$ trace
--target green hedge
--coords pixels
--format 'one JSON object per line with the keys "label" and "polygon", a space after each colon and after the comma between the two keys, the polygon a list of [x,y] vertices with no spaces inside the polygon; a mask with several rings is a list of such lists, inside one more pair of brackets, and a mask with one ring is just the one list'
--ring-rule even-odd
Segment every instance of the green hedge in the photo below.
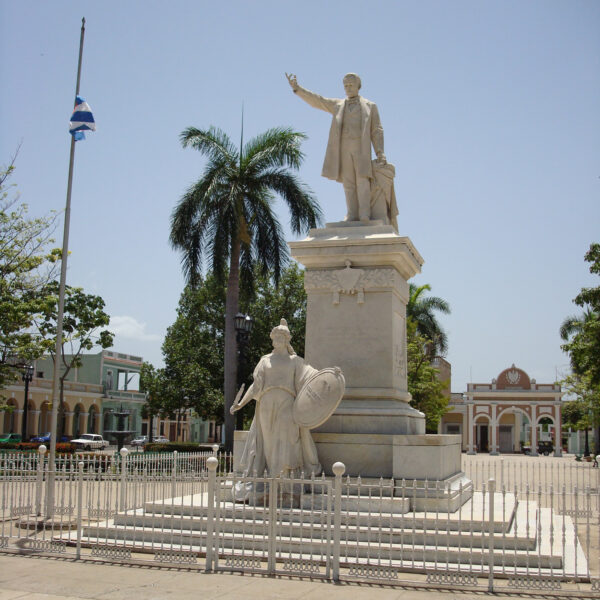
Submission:
{"label": "green hedge", "polygon": [[175,451],[180,452],[211,452],[205,445],[201,446],[199,443],[187,443],[171,442],[169,443],[148,443],[144,445],[144,451],[149,452],[171,452]]}

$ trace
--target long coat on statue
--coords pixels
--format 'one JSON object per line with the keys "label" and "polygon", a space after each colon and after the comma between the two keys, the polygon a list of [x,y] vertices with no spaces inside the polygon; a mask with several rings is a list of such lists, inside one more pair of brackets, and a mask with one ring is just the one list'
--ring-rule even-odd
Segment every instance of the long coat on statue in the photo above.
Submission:
{"label": "long coat on statue", "polygon": [[[341,182],[341,161],[340,157],[342,126],[345,106],[348,99],[325,98],[298,85],[296,93],[311,106],[330,113],[333,115],[322,172],[322,176]],[[361,110],[361,140],[358,170],[360,176],[372,178],[371,151],[371,143],[376,153],[383,152],[384,146],[383,130],[376,104],[362,97],[358,97]]]}

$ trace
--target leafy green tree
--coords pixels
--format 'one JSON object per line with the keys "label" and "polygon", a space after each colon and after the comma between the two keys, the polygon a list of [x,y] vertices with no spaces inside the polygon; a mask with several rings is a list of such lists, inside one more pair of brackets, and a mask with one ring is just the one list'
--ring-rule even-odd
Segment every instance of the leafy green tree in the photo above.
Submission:
{"label": "leafy green tree", "polygon": [[[582,288],[581,292],[574,299],[575,304],[584,309],[583,317],[571,319],[572,326],[564,331],[569,341],[561,347],[569,355],[574,373],[588,376],[592,388],[600,388],[600,286],[587,288]],[[600,275],[600,243],[593,243],[585,256],[585,261],[591,263],[589,272]],[[561,336],[564,329],[561,328]]]}
{"label": "leafy green tree", "polygon": [[[600,387],[593,385],[590,376],[586,374],[580,375],[573,373],[567,377],[561,382],[570,397],[575,397],[574,401],[563,404],[563,422],[565,421],[565,417],[564,413],[566,404],[571,404],[573,408],[567,408],[567,417],[576,422],[574,428],[578,430],[586,430],[591,427],[593,427],[596,452],[600,452]],[[579,412],[574,413],[575,409]]]}
{"label": "leafy green tree", "polygon": [[191,186],[178,203],[172,214],[170,240],[173,247],[181,251],[184,274],[192,286],[200,279],[202,254],[209,256],[213,272],[220,279],[224,279],[227,261],[229,265],[226,296],[224,348],[224,405],[225,437],[227,448],[232,449],[234,418],[229,411],[236,394],[237,365],[234,317],[238,313],[240,281],[251,288],[254,268],[258,263],[264,275],[271,271],[276,282],[287,259],[287,248],[281,226],[274,211],[274,202],[276,195],[282,198],[290,211],[292,232],[299,234],[316,225],[321,219],[320,208],[310,192],[292,172],[298,170],[303,158],[300,145],[305,136],[290,129],[271,129],[237,149],[226,134],[218,129],[201,130],[190,127],[182,132],[181,140],[184,147],[190,146],[208,157],[208,163],[201,179]]}
{"label": "leafy green tree", "polygon": [[408,389],[412,397],[410,404],[425,414],[426,424],[426,431],[430,433],[436,433],[439,422],[448,409],[448,399],[443,392],[449,382],[439,380],[439,371],[431,365],[431,358],[428,348],[430,343],[429,339],[419,333],[417,325],[412,319],[407,318],[407,351],[408,367],[407,371]]}
{"label": "leafy green tree", "polygon": [[105,302],[100,296],[87,294],[80,288],[66,286],[65,293],[63,324],[63,336],[60,357],[55,356],[55,342],[57,334],[57,322],[59,286],[58,282],[50,282],[44,289],[53,302],[47,303],[43,312],[34,319],[40,338],[51,342],[49,352],[53,362],[58,359],[60,363],[60,398],[58,428],[58,440],[63,434],[62,428],[64,409],[64,383],[72,369],[82,366],[81,354],[96,347],[104,349],[112,346],[114,334],[103,328],[107,327],[111,319],[104,311]]}
{"label": "leafy green tree", "polygon": [[[568,317],[561,326],[560,332],[562,339],[567,342],[560,347],[569,354],[573,375],[567,378],[564,382],[568,391],[578,397],[587,406],[591,424],[594,428],[595,444],[596,452],[600,446],[600,286],[582,289],[574,300],[575,304],[583,309],[582,316]],[[590,273],[600,275],[600,243],[592,243],[585,257],[585,261],[590,263]]]}
{"label": "leafy green tree", "polygon": [[437,319],[436,312],[446,314],[450,314],[450,308],[448,303],[440,297],[432,296],[426,297],[425,292],[431,291],[431,287],[428,283],[421,286],[409,283],[409,299],[406,310],[408,318],[412,319],[416,326],[416,332],[421,336],[428,340],[426,348],[428,355],[432,358],[435,356],[444,356],[448,349],[448,344],[447,335]]}
{"label": "leafy green tree", "polygon": [[[15,168],[13,159],[9,166],[0,170],[0,390],[15,378],[18,373],[15,367],[20,363],[38,358],[51,347],[51,341],[39,338],[32,329],[35,315],[45,310],[52,299],[48,294],[45,286],[55,275],[55,267],[60,257],[60,250],[50,248],[53,241],[51,237],[55,224],[56,214],[40,218],[29,218],[27,205],[18,203],[18,196],[10,190],[15,187],[7,183]],[[3,404],[0,397],[0,409]]]}
{"label": "leafy green tree", "polygon": [[180,416],[187,408],[192,408],[203,419],[215,419],[220,422],[223,415],[223,339],[225,290],[211,274],[197,287],[187,286],[181,296],[175,322],[169,327],[162,348],[165,364],[164,370],[163,407],[168,413]]}
{"label": "leafy green tree", "polygon": [[586,429],[590,426],[588,416],[588,412],[586,404],[580,399],[573,400],[564,402],[561,408],[562,422],[563,429],[567,429],[569,428],[577,431]]}
{"label": "leafy green tree", "polygon": [[148,439],[153,440],[152,430],[153,418],[159,415],[165,415],[163,407],[164,402],[163,398],[164,388],[164,369],[156,369],[151,363],[144,361],[140,370],[140,391],[145,393],[146,401],[142,409],[142,418],[148,418],[150,423]]}

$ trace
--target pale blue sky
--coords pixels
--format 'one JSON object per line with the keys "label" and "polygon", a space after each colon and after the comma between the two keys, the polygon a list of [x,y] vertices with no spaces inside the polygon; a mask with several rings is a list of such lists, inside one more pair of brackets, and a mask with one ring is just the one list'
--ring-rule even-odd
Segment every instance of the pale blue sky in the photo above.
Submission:
{"label": "pale blue sky", "polygon": [[385,131],[386,156],[396,167],[400,234],[409,236],[426,261],[417,283],[428,283],[452,305],[452,315],[441,319],[449,335],[454,391],[464,391],[467,380],[488,381],[514,362],[539,381],[553,381],[567,363],[557,332],[562,319],[577,310],[571,301],[582,285],[596,284],[582,258],[591,241],[600,241],[600,4],[596,1],[335,1],[116,2],[0,0],[0,163],[6,163],[22,141],[14,179],[34,215],[64,208],[70,138],[66,131],[73,101],[81,16],[87,20],[81,92],[94,111],[99,130],[77,145],[68,283],[102,295],[118,332],[116,348],[160,364],[162,336],[172,321],[183,284],[178,257],[168,246],[169,217],[173,206],[189,184],[199,177],[204,163],[197,151],[181,149],[177,136],[186,126],[218,126],[239,140],[241,107],[244,103],[246,137],[280,125],[293,127],[308,134],[301,176],[317,195],[328,221],[340,220],[345,212],[342,186],[319,177],[331,117],[306,105],[292,94],[283,72],[295,72],[302,85],[326,96],[343,96],[341,77],[350,70],[362,75],[364,96],[377,102]]}

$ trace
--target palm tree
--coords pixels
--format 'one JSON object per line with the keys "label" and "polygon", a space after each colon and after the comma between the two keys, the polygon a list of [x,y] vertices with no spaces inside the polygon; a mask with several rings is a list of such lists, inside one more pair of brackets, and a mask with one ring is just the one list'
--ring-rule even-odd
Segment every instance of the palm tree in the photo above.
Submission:
{"label": "palm tree", "polygon": [[597,318],[596,312],[586,308],[581,316],[573,315],[566,318],[560,326],[559,333],[562,340],[568,341],[572,335],[580,332],[583,328],[585,324]]}
{"label": "palm tree", "polygon": [[430,284],[426,284],[419,286],[413,283],[409,283],[409,300],[406,309],[407,317],[413,320],[416,325],[417,332],[432,342],[428,345],[427,352],[431,357],[445,355],[448,349],[448,342],[447,335],[439,323],[434,313],[436,311],[446,314],[450,314],[450,308],[448,303],[441,298],[433,296],[428,297],[424,297],[424,293],[431,290]]}
{"label": "palm tree", "polygon": [[229,410],[235,398],[237,369],[237,349],[234,317],[238,311],[240,282],[251,285],[253,267],[258,264],[263,273],[272,272],[276,282],[289,257],[281,226],[274,211],[273,203],[276,195],[284,200],[290,212],[290,227],[295,234],[303,233],[321,221],[321,209],[309,190],[294,176],[304,158],[299,145],[306,136],[290,129],[277,128],[271,129],[251,140],[245,145],[241,141],[239,151],[224,132],[216,128],[201,130],[190,127],[183,131],[180,138],[184,148],[190,146],[208,157],[203,176],[187,190],[173,210],[170,237],[171,246],[182,252],[182,267],[188,283],[194,285],[200,278],[203,254],[208,257],[214,274],[223,280],[229,263],[226,298],[224,377],[225,408],[224,413],[226,447],[231,450],[233,442],[234,419]]}

